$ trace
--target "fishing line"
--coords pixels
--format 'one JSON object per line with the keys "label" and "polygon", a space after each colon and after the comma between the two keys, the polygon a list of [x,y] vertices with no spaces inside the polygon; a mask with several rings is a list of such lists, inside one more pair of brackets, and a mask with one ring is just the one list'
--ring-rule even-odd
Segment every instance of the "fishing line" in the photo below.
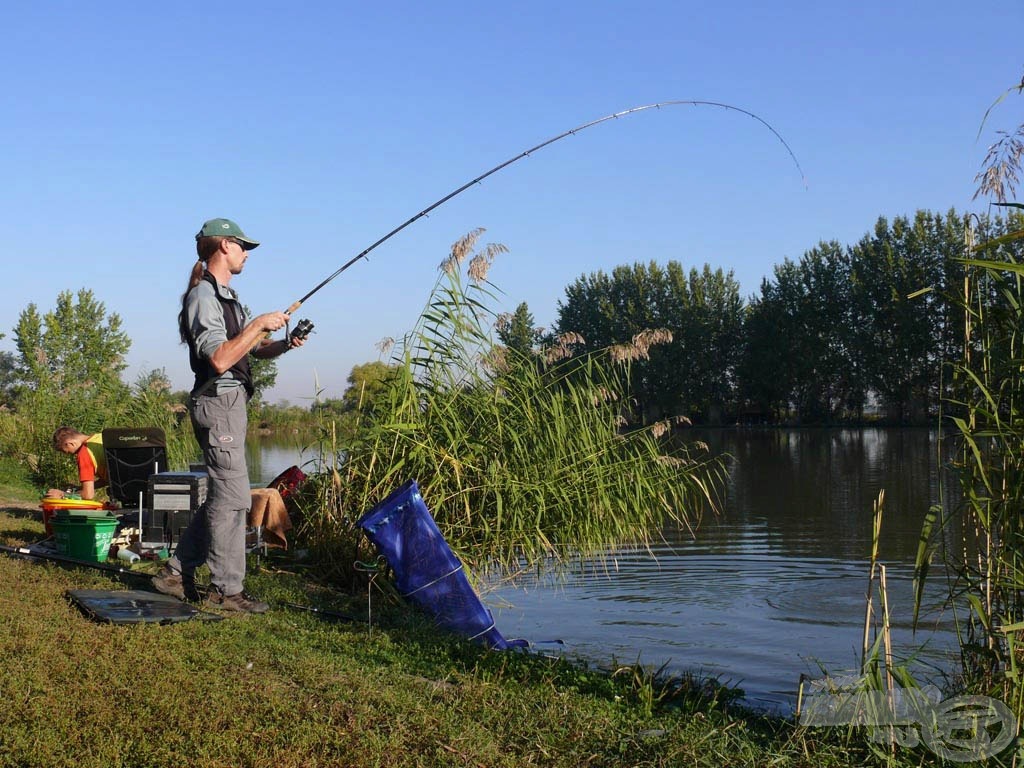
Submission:
{"label": "fishing line", "polygon": [[370,252],[424,216],[495,173],[553,143],[599,124],[647,110],[670,106],[712,106],[739,113],[752,118],[768,129],[785,148],[800,174],[802,183],[806,186],[804,173],[792,149],[774,127],[755,113],[726,103],[701,100],[670,100],[634,107],[595,119],[547,139],[482,173],[433,203],[392,230],[345,263],[284,311],[290,314],[297,310],[303,303],[359,260],[367,257]]}

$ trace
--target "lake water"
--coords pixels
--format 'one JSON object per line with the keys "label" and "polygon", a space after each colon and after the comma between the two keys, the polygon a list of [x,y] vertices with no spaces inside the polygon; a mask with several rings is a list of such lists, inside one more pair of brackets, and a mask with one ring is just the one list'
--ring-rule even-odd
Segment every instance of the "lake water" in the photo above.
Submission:
{"label": "lake water", "polygon": [[[693,437],[730,456],[728,482],[720,515],[704,518],[694,537],[670,533],[653,552],[619,555],[608,568],[584,563],[557,581],[489,589],[484,596],[504,636],[558,642],[539,649],[574,654],[602,664],[637,662],[669,672],[696,671],[743,688],[750,704],[780,710],[793,708],[801,674],[820,677],[822,667],[832,673],[855,671],[860,662],[872,529],[872,506],[882,488],[886,493],[879,561],[886,566],[896,656],[919,655],[912,668],[925,678],[955,667],[955,646],[950,615],[940,609],[944,592],[940,573],[933,569],[925,619],[915,635],[911,632],[913,563],[923,514],[939,498],[935,431],[921,429],[749,430],[694,430]],[[265,443],[254,458],[253,482],[265,483],[292,464],[302,462],[297,446]]]}

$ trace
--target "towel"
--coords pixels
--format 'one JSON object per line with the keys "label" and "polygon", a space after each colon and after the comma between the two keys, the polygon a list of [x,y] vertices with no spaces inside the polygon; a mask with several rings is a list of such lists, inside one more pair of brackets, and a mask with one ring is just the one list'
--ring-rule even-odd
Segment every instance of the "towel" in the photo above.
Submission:
{"label": "towel", "polygon": [[262,488],[251,490],[251,505],[248,523],[250,527],[263,526],[263,542],[268,546],[287,549],[286,532],[293,527],[283,499],[279,491],[274,488]]}

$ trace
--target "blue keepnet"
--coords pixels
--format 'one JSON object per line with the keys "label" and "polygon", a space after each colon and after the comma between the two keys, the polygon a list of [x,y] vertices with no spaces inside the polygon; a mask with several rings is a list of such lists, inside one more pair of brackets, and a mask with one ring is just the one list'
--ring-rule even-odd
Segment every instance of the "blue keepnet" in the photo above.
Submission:
{"label": "blue keepnet", "polygon": [[507,641],[496,628],[492,615],[469,583],[460,560],[456,557],[440,532],[421,495],[415,480],[411,479],[358,520],[357,525],[362,528],[392,569],[397,589],[406,598],[435,619],[438,625],[458,635],[500,650],[527,645],[523,640]]}

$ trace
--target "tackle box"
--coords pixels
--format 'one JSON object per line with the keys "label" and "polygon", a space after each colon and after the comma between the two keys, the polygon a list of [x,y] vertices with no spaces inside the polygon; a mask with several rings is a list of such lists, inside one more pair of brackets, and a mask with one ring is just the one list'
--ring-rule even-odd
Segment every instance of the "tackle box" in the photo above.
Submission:
{"label": "tackle box", "polygon": [[173,546],[190,522],[193,515],[206,500],[208,476],[205,472],[163,472],[150,475],[148,481],[146,507],[149,511],[149,524],[144,526],[143,537],[147,541],[161,541]]}

